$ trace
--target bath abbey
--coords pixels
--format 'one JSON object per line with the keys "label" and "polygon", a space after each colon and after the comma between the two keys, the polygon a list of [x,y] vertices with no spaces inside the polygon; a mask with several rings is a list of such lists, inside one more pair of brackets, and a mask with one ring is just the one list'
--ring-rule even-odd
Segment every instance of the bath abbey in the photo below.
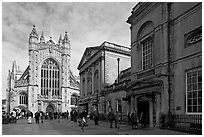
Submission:
{"label": "bath abbey", "polygon": [[60,36],[57,44],[53,42],[52,37],[46,42],[42,31],[40,38],[38,35],[37,30],[33,24],[33,28],[29,36],[28,50],[29,56],[29,60],[28,67],[23,71],[19,70],[15,60],[13,63],[12,68],[9,72],[7,80],[8,85],[7,90],[7,107],[8,111],[15,109],[21,109],[29,110],[32,112],[40,111],[47,112],[65,112],[68,110],[69,112],[76,107],[77,100],[79,96],[79,82],[78,82],[70,69],[70,42],[66,31],[64,37]]}

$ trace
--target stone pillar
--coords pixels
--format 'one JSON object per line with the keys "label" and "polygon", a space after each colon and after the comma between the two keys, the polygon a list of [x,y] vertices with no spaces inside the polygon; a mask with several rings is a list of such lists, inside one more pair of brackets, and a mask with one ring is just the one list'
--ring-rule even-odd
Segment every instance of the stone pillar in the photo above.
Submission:
{"label": "stone pillar", "polygon": [[159,94],[160,95],[156,95],[156,107],[155,105],[156,109],[156,127],[159,127],[160,122],[160,118],[161,106],[161,100],[160,99],[161,95]]}
{"label": "stone pillar", "polygon": [[149,116],[150,124],[150,128],[154,127],[153,122],[153,102],[150,98],[149,103]]}
{"label": "stone pillar", "polygon": [[134,111],[135,103],[135,99],[134,98],[136,97],[132,96],[131,97],[131,105],[130,103],[131,108],[130,111],[131,109],[130,113],[132,113]]}

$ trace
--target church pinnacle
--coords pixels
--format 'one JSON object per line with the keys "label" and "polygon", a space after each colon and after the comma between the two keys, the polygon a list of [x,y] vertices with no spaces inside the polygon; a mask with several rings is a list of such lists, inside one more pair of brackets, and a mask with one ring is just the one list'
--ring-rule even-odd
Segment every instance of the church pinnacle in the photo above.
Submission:
{"label": "church pinnacle", "polygon": [[38,37],[37,31],[35,27],[35,25],[33,25],[33,28],[31,34],[30,32],[30,36],[34,36]]}
{"label": "church pinnacle", "polygon": [[63,40],[62,39],[61,33],[58,41],[58,44],[61,45]]}
{"label": "church pinnacle", "polygon": [[66,31],[65,33],[65,37],[64,35],[63,43],[69,43],[70,42]]}
{"label": "church pinnacle", "polygon": [[40,39],[40,43],[45,43],[45,41],[43,31],[42,31]]}

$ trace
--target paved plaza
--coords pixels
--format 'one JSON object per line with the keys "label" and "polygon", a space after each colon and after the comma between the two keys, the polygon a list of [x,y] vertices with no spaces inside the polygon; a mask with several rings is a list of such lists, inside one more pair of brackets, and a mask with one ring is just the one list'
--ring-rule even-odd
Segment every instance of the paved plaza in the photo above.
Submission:
{"label": "paved plaza", "polygon": [[2,135],[190,135],[186,133],[160,129],[156,128],[151,128],[153,129],[146,128],[142,129],[142,128],[135,129],[131,129],[131,125],[122,124],[119,129],[113,128],[109,128],[109,123],[107,122],[99,122],[99,126],[95,126],[93,121],[91,120],[88,121],[88,127],[85,127],[83,132],[81,129],[78,125],[77,122],[72,122],[66,119],[54,120],[45,120],[44,123],[39,124],[35,124],[34,121],[32,124],[28,124],[26,119],[22,119],[17,121],[17,124],[3,124],[2,127]]}

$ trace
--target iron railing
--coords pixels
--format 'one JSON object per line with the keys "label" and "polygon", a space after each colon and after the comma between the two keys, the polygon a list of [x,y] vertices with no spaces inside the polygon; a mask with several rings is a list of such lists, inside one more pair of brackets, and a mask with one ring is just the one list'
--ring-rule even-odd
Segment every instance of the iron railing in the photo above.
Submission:
{"label": "iron railing", "polygon": [[160,128],[164,128],[169,129],[182,131],[194,134],[200,134],[201,136],[202,132],[202,115],[175,115],[161,114],[160,119]]}

